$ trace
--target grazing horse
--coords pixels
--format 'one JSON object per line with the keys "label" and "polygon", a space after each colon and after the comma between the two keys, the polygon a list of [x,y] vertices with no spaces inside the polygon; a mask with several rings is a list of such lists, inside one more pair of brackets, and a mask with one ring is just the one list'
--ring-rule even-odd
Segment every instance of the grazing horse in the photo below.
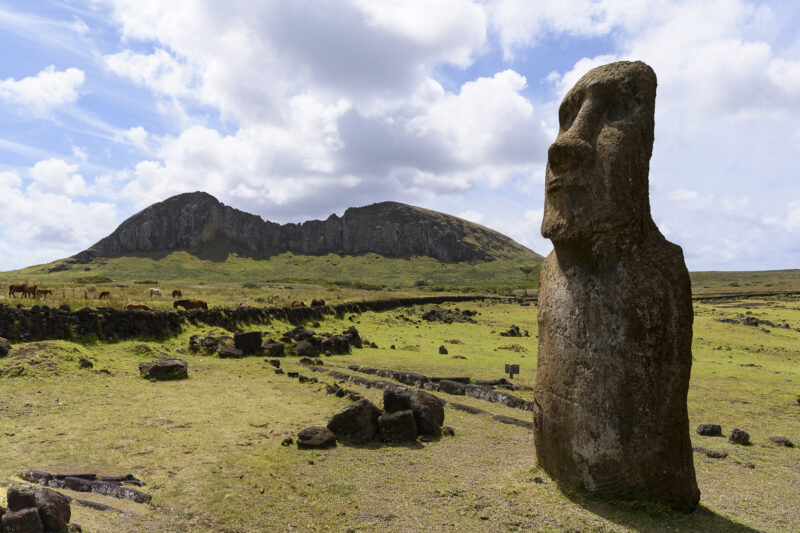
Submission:
{"label": "grazing horse", "polygon": [[9,297],[14,297],[15,293],[19,292],[20,293],[25,294],[25,284],[10,284],[9,287]]}
{"label": "grazing horse", "polygon": [[199,309],[208,309],[208,305],[205,301],[197,300],[178,300],[173,303],[173,307],[176,309],[180,306],[184,307],[186,310]]}
{"label": "grazing horse", "polygon": [[37,299],[39,297],[43,298],[48,295],[52,295],[53,291],[50,289],[37,289],[36,291],[36,295]]}
{"label": "grazing horse", "polygon": [[325,306],[325,300],[322,298],[317,298],[312,300],[311,305],[313,307]]}
{"label": "grazing horse", "polygon": [[291,305],[292,308],[305,307],[306,307],[305,303],[301,301],[293,301]]}
{"label": "grazing horse", "polygon": [[110,297],[110,291],[102,291],[99,295],[98,299],[109,299]]}
{"label": "grazing horse", "polygon": [[38,287],[36,284],[32,283],[25,283],[23,291],[23,295],[24,297],[28,297],[35,298]]}
{"label": "grazing horse", "polygon": [[175,289],[173,290],[172,291],[172,297],[175,298],[182,297],[182,293],[180,289]]}
{"label": "grazing horse", "polygon": [[148,293],[149,291],[149,296],[152,298],[155,294],[155,296],[162,297],[162,292],[157,288],[149,288]]}
{"label": "grazing horse", "polygon": [[241,308],[249,308],[250,306],[250,305],[247,301],[243,301],[236,307]]}
{"label": "grazing horse", "polygon": [[127,304],[124,309],[127,310],[134,310],[149,311],[152,309],[148,306],[143,304]]}

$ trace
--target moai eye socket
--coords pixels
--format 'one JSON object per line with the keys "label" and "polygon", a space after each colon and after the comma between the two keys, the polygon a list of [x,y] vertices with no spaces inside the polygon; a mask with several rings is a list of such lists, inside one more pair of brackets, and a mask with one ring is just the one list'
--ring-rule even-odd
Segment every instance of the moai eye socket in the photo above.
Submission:
{"label": "moai eye socket", "polygon": [[559,109],[559,123],[561,130],[568,131],[577,116],[580,109],[579,102],[574,98],[566,100],[562,103]]}
{"label": "moai eye socket", "polygon": [[639,110],[641,97],[637,95],[633,96],[624,95],[613,100],[608,106],[606,112],[606,119],[613,122],[631,118]]}

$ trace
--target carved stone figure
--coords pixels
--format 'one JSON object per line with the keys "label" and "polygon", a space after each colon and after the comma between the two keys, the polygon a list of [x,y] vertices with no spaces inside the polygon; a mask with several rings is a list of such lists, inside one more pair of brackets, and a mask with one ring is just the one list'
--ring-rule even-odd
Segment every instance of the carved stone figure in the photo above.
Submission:
{"label": "carved stone figure", "polygon": [[654,139],[655,72],[643,62],[617,62],[590,70],[566,95],[559,110],[560,132],[549,150],[542,234],[554,244],[541,269],[539,299],[539,354],[533,417],[536,452],[539,465],[555,479],[597,493],[666,503],[683,512],[692,512],[700,497],[695,478],[686,403],[690,375],[693,313],[689,278],[680,247],[667,241],[651,219],[648,188],[649,163]]}

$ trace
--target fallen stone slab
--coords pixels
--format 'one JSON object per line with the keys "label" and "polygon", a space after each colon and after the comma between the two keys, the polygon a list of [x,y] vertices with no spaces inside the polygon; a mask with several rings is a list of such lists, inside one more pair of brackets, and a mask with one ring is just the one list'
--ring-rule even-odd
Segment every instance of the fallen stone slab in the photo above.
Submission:
{"label": "fallen stone slab", "polygon": [[233,347],[225,346],[221,346],[218,351],[218,358],[233,358],[238,359],[243,357],[244,353],[241,349]]}
{"label": "fallen stone slab", "polygon": [[368,400],[362,398],[332,416],[327,425],[328,429],[333,432],[340,441],[357,444],[371,441],[375,438],[378,428],[378,419],[381,413],[380,409]]}
{"label": "fallen stone slab", "polygon": [[418,434],[417,427],[414,418],[414,413],[409,409],[390,413],[386,412],[380,415],[378,421],[379,437],[385,442],[400,443],[416,441]]}
{"label": "fallen stone slab", "polygon": [[186,379],[188,376],[188,363],[184,360],[172,357],[164,357],[156,361],[148,362],[141,362],[139,365],[139,371],[144,378],[159,380],[171,380]]}
{"label": "fallen stone slab", "polygon": [[697,428],[697,434],[705,436],[722,436],[722,431],[721,426],[716,424],[700,424]]}
{"label": "fallen stone slab", "polygon": [[332,431],[325,427],[319,426],[313,426],[303,430],[298,433],[297,442],[298,449],[324,449],[336,446],[336,436]]}

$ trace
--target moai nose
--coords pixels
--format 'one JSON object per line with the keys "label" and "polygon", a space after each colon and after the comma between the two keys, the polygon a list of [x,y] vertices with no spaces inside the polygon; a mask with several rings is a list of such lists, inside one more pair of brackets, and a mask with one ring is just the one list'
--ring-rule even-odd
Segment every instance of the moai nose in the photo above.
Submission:
{"label": "moai nose", "polygon": [[551,171],[557,174],[573,169],[578,168],[590,162],[593,155],[593,149],[590,143],[572,135],[561,135],[550,147],[548,151],[548,161]]}

